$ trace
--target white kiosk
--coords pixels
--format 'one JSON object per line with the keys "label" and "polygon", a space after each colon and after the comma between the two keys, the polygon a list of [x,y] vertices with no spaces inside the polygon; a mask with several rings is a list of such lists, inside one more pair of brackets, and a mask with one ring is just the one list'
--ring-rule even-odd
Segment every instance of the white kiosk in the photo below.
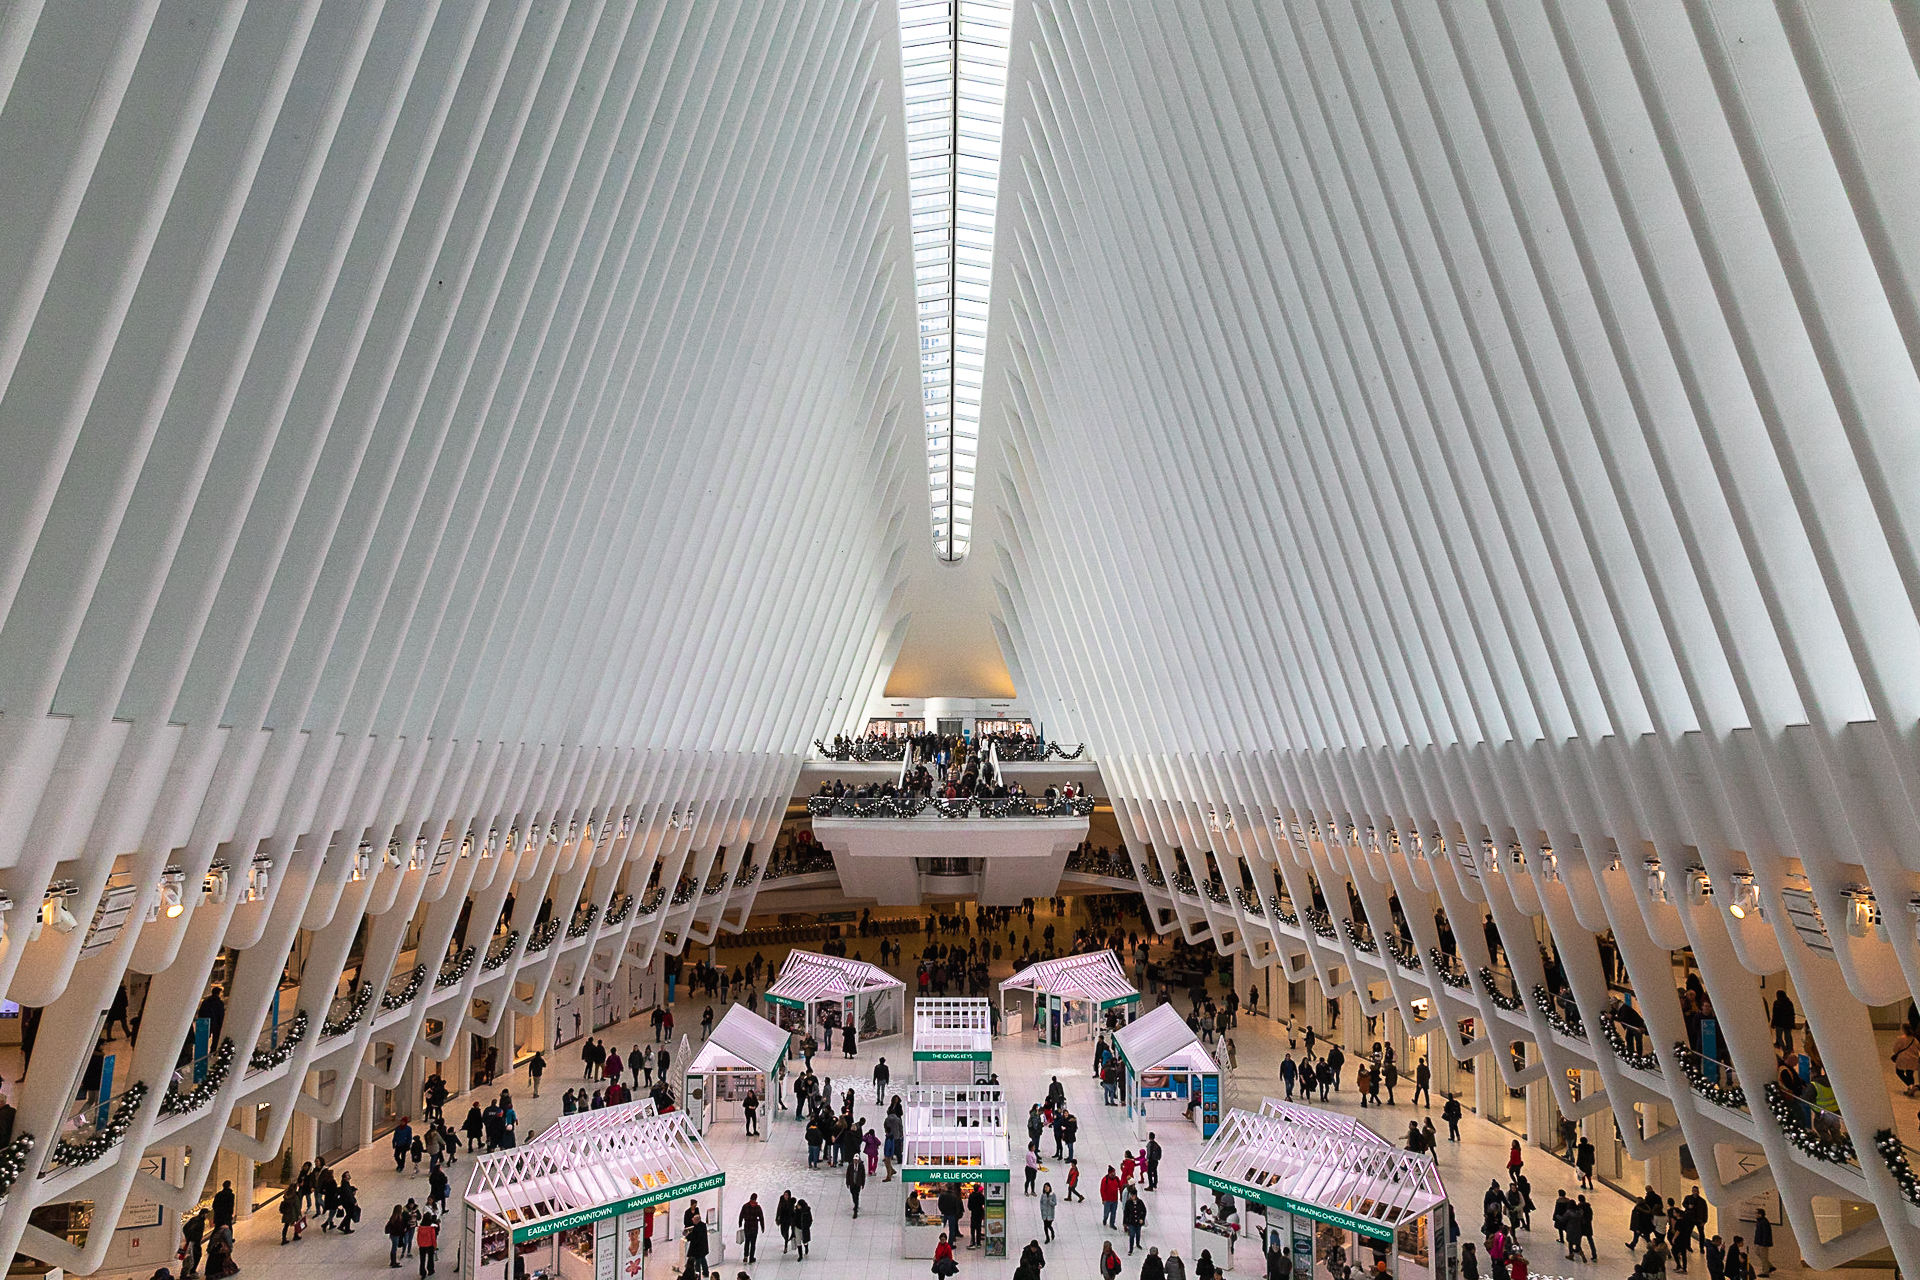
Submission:
{"label": "white kiosk", "polygon": [[[910,1088],[903,1114],[905,1132],[900,1173],[905,1193],[900,1255],[904,1258],[932,1258],[945,1225],[938,1206],[940,1193],[952,1186],[963,1202],[978,1187],[985,1196],[983,1257],[1007,1257],[1007,1195],[1010,1181],[1009,1150],[1003,1101],[998,1088],[977,1089],[948,1086]],[[965,1234],[969,1215],[961,1214],[959,1231]],[[956,1254],[965,1252],[965,1242],[954,1240]]]}
{"label": "white kiosk", "polygon": [[687,1068],[683,1103],[703,1135],[725,1107],[729,1118],[744,1122],[743,1101],[752,1092],[760,1105],[759,1137],[766,1141],[768,1120],[785,1105],[778,1094],[791,1034],[736,1003],[730,1007]]}
{"label": "white kiosk", "polygon": [[915,1084],[956,1083],[985,1084],[992,1075],[991,1003],[984,997],[948,998],[919,997],[913,1005],[913,1063]]}
{"label": "white kiosk", "polygon": [[1232,1269],[1241,1239],[1252,1252],[1248,1267],[1263,1270],[1266,1239],[1277,1234],[1281,1248],[1290,1250],[1294,1280],[1310,1280],[1316,1263],[1328,1260],[1336,1248],[1356,1272],[1372,1274],[1374,1257],[1386,1260],[1390,1276],[1426,1279],[1448,1271],[1434,1268],[1433,1242],[1448,1239],[1450,1206],[1433,1158],[1399,1149],[1353,1119],[1337,1113],[1267,1099],[1258,1114],[1232,1109],[1189,1169],[1193,1259],[1206,1248],[1219,1266]]}
{"label": "white kiosk", "polygon": [[877,966],[860,961],[796,950],[790,953],[765,997],[780,1028],[796,1035],[814,1034],[822,1054],[839,1051],[841,1027],[854,1025],[860,1043],[901,1033],[905,1020],[905,984]]}
{"label": "white kiosk", "polygon": [[1153,1122],[1171,1120],[1197,1121],[1202,1137],[1213,1137],[1220,1120],[1220,1084],[1218,1067],[1171,1004],[1159,1006],[1115,1033],[1112,1040],[1124,1066],[1122,1085],[1124,1100],[1136,1136],[1145,1136]]}
{"label": "white kiosk", "polygon": [[[1134,1020],[1140,1010],[1141,994],[1128,980],[1119,958],[1108,949],[1030,964],[1000,984],[1003,1022],[1009,1034],[1019,1034],[1027,1025],[1036,1028],[1040,1045],[1057,1047],[1092,1039],[1096,1024],[1112,1031]],[[1008,1005],[1008,992],[1031,992],[1032,1005],[1022,1022],[1023,1010]]]}
{"label": "white kiosk", "polygon": [[593,1280],[602,1275],[639,1274],[644,1254],[666,1242],[684,1240],[684,1213],[675,1212],[670,1202],[681,1201],[706,1224],[710,1264],[724,1257],[724,1173],[708,1151],[685,1112],[656,1115],[650,1100],[569,1116],[521,1147],[477,1158],[465,1195],[463,1258],[471,1259],[474,1280],[508,1280],[516,1257],[524,1259],[528,1273],[540,1267],[561,1280]]}

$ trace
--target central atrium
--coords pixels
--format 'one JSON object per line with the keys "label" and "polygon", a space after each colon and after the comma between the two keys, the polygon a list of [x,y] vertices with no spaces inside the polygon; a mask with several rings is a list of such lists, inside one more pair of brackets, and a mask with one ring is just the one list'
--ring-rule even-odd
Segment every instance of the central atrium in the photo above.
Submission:
{"label": "central atrium", "polygon": [[332,1278],[401,1266],[481,1280],[790,1280],[810,1273],[1120,1280],[1660,1280],[1702,1264],[1709,1280],[1920,1266],[1920,7],[1905,0],[280,0],[0,1],[0,1239],[16,1276]]}

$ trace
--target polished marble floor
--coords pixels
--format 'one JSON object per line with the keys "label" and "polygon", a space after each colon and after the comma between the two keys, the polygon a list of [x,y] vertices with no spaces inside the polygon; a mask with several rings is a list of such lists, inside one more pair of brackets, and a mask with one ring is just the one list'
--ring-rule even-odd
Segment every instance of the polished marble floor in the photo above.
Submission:
{"label": "polished marble floor", "polygon": [[[814,1249],[805,1262],[781,1254],[777,1233],[763,1237],[756,1265],[742,1267],[730,1220],[722,1233],[727,1256],[716,1268],[730,1280],[743,1270],[757,1279],[795,1280],[803,1276],[925,1277],[929,1263],[900,1257],[896,1184],[870,1183],[856,1222],[838,1170],[808,1170],[801,1126],[788,1115],[772,1124],[770,1141],[748,1140],[737,1122],[715,1123],[707,1141],[727,1171],[728,1219],[751,1191],[769,1208],[787,1188],[809,1201],[815,1212]],[[1015,1153],[1024,1150],[1023,1119],[1028,1102],[1041,1099],[1052,1076],[1059,1076],[1082,1123],[1078,1149],[1088,1204],[1061,1204],[1055,1242],[1045,1246],[1049,1280],[1070,1276],[1093,1280],[1102,1242],[1112,1240],[1123,1256],[1125,1277],[1137,1275],[1142,1254],[1125,1258],[1125,1232],[1103,1228],[1096,1184],[1108,1161],[1117,1162],[1131,1135],[1122,1110],[1102,1106],[1087,1045],[1051,1051],[1024,1037],[999,1040],[994,1064],[1008,1093]],[[237,1257],[243,1274],[272,1270],[283,1280],[387,1273],[387,1242],[378,1229],[393,1201],[424,1196],[426,1177],[394,1174],[390,1155],[378,1144],[343,1161],[361,1187],[365,1220],[355,1236],[311,1232],[298,1245],[279,1246],[277,1211],[271,1204],[241,1226]],[[1547,1208],[1559,1188],[1574,1189],[1573,1170],[1544,1151],[1529,1148],[1528,1165],[1540,1211],[1529,1252],[1535,1276],[1616,1277],[1627,1274],[1627,1200],[1604,1186],[1588,1196],[1597,1206],[1598,1263],[1567,1263],[1553,1241]],[[1193,1259],[1185,1167],[1202,1143],[1196,1129],[1169,1122],[1157,1129],[1167,1154],[1159,1192],[1151,1194],[1143,1244],[1186,1257],[1191,1277]],[[1481,1193],[1504,1166],[1510,1131],[1469,1114],[1458,1145],[1442,1141],[1439,1159],[1450,1193],[1477,1218]],[[1237,1035],[1239,1069],[1226,1084],[1228,1104],[1256,1107],[1262,1095],[1276,1095],[1284,1037],[1268,1019],[1242,1019]],[[511,1081],[523,1134],[544,1128],[560,1115],[559,1092],[575,1082],[579,1062],[570,1046],[556,1053],[540,1099],[533,1099],[523,1067]],[[1009,1258],[992,1260],[962,1249],[961,1276],[1011,1276],[1021,1246],[1042,1234],[1036,1200],[1022,1195],[1018,1171],[1009,1191]],[[864,1046],[855,1064],[834,1055],[817,1060],[820,1067],[866,1080],[878,1055],[886,1054],[900,1083],[910,1047],[898,1037]],[[1390,1138],[1404,1133],[1407,1120],[1423,1113],[1407,1105],[1360,1112],[1350,1094],[1335,1094],[1328,1106],[1360,1115]],[[659,1280],[677,1274],[678,1245],[657,1249],[641,1280]],[[609,1028],[603,1038],[623,1049],[649,1035],[637,1021]],[[682,993],[675,1007],[681,1029],[696,1028],[705,1002]],[[457,1244],[450,1237],[439,1270],[451,1274],[459,1265]],[[1260,1270],[1244,1251],[1233,1275],[1254,1277]],[[463,1161],[453,1172],[457,1200],[471,1166]],[[1048,1158],[1049,1176],[1063,1190],[1063,1165]],[[1790,1248],[1778,1248],[1775,1260],[1787,1278]],[[464,1098],[449,1111],[464,1113]]]}

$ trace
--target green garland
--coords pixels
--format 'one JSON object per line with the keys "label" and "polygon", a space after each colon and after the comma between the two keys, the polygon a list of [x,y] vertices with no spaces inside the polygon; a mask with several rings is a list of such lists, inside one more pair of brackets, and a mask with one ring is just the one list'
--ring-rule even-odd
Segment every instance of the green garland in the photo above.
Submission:
{"label": "green garland", "polygon": [[616,896],[614,904],[608,912],[605,922],[608,926],[618,925],[624,922],[634,905],[634,897],[630,894],[622,893]]}
{"label": "green garland", "polygon": [[1769,1081],[1765,1087],[1765,1097],[1774,1119],[1790,1142],[1803,1153],[1822,1161],[1839,1164],[1856,1162],[1856,1150],[1850,1137],[1844,1134],[1834,1140],[1822,1139],[1809,1127],[1801,1122],[1799,1112],[1801,1100],[1789,1097],[1776,1083]]}
{"label": "green garland", "polygon": [[463,979],[471,968],[476,954],[475,947],[467,946],[453,962],[443,964],[435,979],[435,990],[442,989],[456,985]]}
{"label": "green garland", "polygon": [[586,936],[599,912],[598,904],[586,904],[584,910],[576,912],[576,917],[567,930],[568,939],[578,939]]}
{"label": "green garland", "polygon": [[1681,1064],[1683,1073],[1694,1092],[1708,1101],[1733,1110],[1748,1111],[1748,1099],[1743,1087],[1736,1084],[1722,1084],[1708,1080],[1703,1068],[1699,1064],[1689,1045],[1683,1042],[1676,1042],[1674,1052]]}
{"label": "green garland", "polygon": [[549,948],[558,935],[559,925],[558,920],[550,919],[533,930],[526,948],[528,954],[540,953]]}
{"label": "green garland", "polygon": [[518,930],[511,930],[501,937],[482,962],[482,971],[490,973],[504,966],[511,957],[519,935]]}
{"label": "green garland", "polygon": [[403,1007],[411,1001],[418,993],[426,975],[426,966],[417,964],[403,990],[397,996],[390,992],[383,994],[381,1001],[382,1011],[392,1011]]}
{"label": "green garland", "polygon": [[1347,937],[1355,950],[1367,954],[1377,954],[1379,945],[1371,939],[1363,937],[1356,923],[1352,919],[1348,918],[1342,921]]}
{"label": "green garland", "polygon": [[1658,1072],[1660,1068],[1657,1055],[1650,1051],[1636,1053],[1632,1051],[1618,1029],[1615,1019],[1611,1013],[1602,1013],[1598,1019],[1603,1037],[1614,1053],[1624,1064],[1645,1071]]}
{"label": "green garland", "polygon": [[1413,944],[1394,934],[1387,939],[1385,946],[1388,953],[1400,967],[1416,973],[1423,971],[1417,948]]}
{"label": "green garland", "polygon": [[1552,1030],[1570,1038],[1586,1040],[1588,1036],[1583,1025],[1564,1016],[1553,997],[1543,985],[1535,985],[1531,990],[1536,1005]]}
{"label": "green garland", "polygon": [[1429,956],[1442,983],[1448,987],[1460,990],[1469,990],[1471,985],[1469,979],[1462,973],[1457,972],[1437,946],[1429,949]]}
{"label": "green garland", "polygon": [[302,1042],[310,1024],[309,1015],[301,1009],[289,1023],[284,1036],[275,1048],[268,1050],[255,1049],[250,1058],[249,1070],[258,1072],[272,1069],[289,1061],[296,1047]]}
{"label": "green garland", "polygon": [[37,1141],[31,1134],[22,1134],[0,1149],[0,1202],[4,1202],[4,1198],[11,1188],[26,1171],[30,1155]]}
{"label": "green garland", "polygon": [[1874,1135],[1874,1143],[1886,1163],[1904,1198],[1912,1205],[1920,1206],[1920,1176],[1916,1176],[1910,1164],[1904,1147],[1897,1135],[1891,1129],[1881,1129]]}
{"label": "green garland", "polygon": [[1518,996],[1509,997],[1503,994],[1496,985],[1496,976],[1490,967],[1479,968],[1479,974],[1488,995],[1496,1007],[1511,1012],[1520,1011],[1524,1005]]}
{"label": "green garland", "polygon": [[182,1093],[176,1084],[170,1080],[159,1107],[160,1116],[167,1117],[185,1115],[198,1110],[210,1103],[228,1076],[236,1051],[233,1041],[226,1037],[208,1063],[205,1079],[189,1091]]}
{"label": "green garland", "polygon": [[353,1005],[346,1016],[342,1019],[324,1021],[319,1035],[323,1039],[332,1038],[347,1033],[362,1019],[371,1003],[374,987],[371,982],[362,983]]}
{"label": "green garland", "polygon": [[1336,931],[1327,912],[1317,908],[1308,908],[1305,913],[1306,918],[1315,933],[1322,938],[1331,939],[1336,937]]}
{"label": "green garland", "polygon": [[125,1138],[147,1093],[145,1082],[136,1082],[122,1095],[107,1126],[81,1141],[63,1140],[56,1143],[49,1156],[50,1164],[64,1168],[77,1168],[94,1162],[105,1156]]}

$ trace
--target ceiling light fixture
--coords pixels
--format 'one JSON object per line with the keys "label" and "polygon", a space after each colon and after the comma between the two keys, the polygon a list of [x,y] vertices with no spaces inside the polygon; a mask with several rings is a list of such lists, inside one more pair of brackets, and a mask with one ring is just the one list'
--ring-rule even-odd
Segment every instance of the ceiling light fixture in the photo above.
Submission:
{"label": "ceiling light fixture", "polygon": [[1728,907],[1729,914],[1738,921],[1760,916],[1759,892],[1751,871],[1737,871],[1732,874],[1733,892]]}

